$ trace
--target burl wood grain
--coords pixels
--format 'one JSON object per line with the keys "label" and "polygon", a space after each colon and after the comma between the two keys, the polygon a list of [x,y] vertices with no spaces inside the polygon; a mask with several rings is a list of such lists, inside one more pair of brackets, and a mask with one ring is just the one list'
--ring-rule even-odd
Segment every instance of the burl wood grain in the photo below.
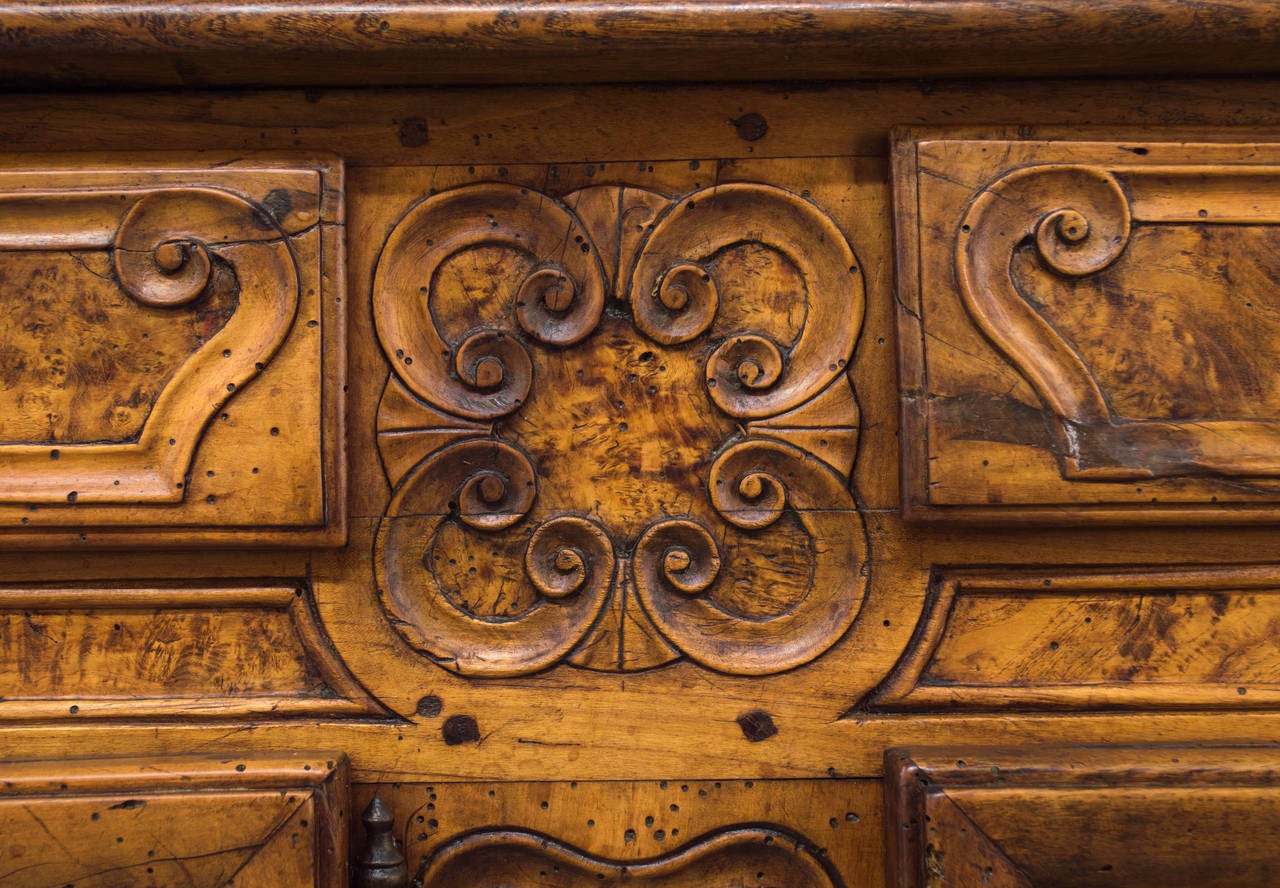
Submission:
{"label": "burl wood grain", "polygon": [[5,308],[0,347],[0,541],[27,546],[170,541],[320,542],[340,540],[344,521],[339,469],[342,342],[341,169],[324,162],[237,161],[191,170],[167,157],[150,166],[136,158],[120,158],[112,165],[74,157],[55,169],[12,160],[1,170],[0,296]]}
{"label": "burl wood grain", "polygon": [[384,714],[334,655],[312,612],[305,585],[286,586],[244,583],[197,585],[171,582],[110,587],[76,584],[0,587],[0,721],[25,722],[71,717],[77,721],[99,718],[272,718],[302,715],[367,716]]}
{"label": "burl wood grain", "polygon": [[58,888],[72,884],[89,888],[221,888],[230,884],[247,888],[346,888],[349,769],[345,757],[282,752],[274,756],[176,756],[142,759],[85,759],[0,765],[0,835],[4,836],[0,865],[0,885],[28,888]]}
{"label": "burl wood grain", "polygon": [[907,140],[900,149],[900,223],[905,259],[920,270],[903,281],[903,310],[904,422],[922,432],[904,453],[905,506],[915,517],[1062,520],[1273,520],[1280,437],[1271,356],[1276,320],[1273,226],[1280,219],[1274,146],[953,140],[944,137]]}
{"label": "burl wood grain", "polygon": [[[205,92],[185,94],[6,94],[0,136],[29,165],[58,152],[94,150],[104,170],[157,144],[225,160],[270,151],[338,153],[348,161],[349,397],[350,545],[337,549],[98,548],[69,555],[10,548],[0,555],[5,581],[42,591],[114,583],[147,589],[161,577],[193,589],[307,580],[332,653],[396,718],[152,715],[77,720],[70,712],[0,729],[0,756],[8,760],[129,752],[150,758],[180,750],[312,748],[319,742],[350,751],[359,782],[416,793],[399,822],[432,836],[428,821],[442,811],[442,785],[471,784],[482,801],[514,784],[533,785],[520,829],[537,830],[609,864],[677,853],[670,829],[691,839],[722,828],[774,822],[846,857],[838,872],[850,886],[882,882],[884,841],[860,804],[828,812],[821,801],[829,775],[856,777],[874,807],[887,746],[946,743],[1018,744],[1267,742],[1277,735],[1274,707],[1222,683],[1197,705],[1186,688],[1144,681],[1187,663],[1200,681],[1236,647],[1266,672],[1265,591],[1227,585],[1272,558],[1274,526],[1147,525],[1148,493],[1138,523],[1116,528],[903,522],[898,512],[900,450],[916,444],[920,430],[898,427],[894,282],[915,266],[893,260],[887,154],[889,127],[980,119],[1033,142],[1088,137],[1138,148],[1157,141],[1276,143],[1277,93],[1271,80],[895,82],[793,85]],[[383,348],[374,314],[374,285],[384,244],[419,203],[466,186],[503,181],[559,201],[581,191],[585,202],[573,207],[598,255],[609,255],[617,214],[586,208],[586,190],[656,192],[676,202],[718,184],[744,183],[787,191],[833,220],[858,259],[866,309],[847,373],[858,405],[856,460],[834,463],[866,528],[866,592],[852,626],[824,652],[796,668],[768,675],[729,674],[682,657],[662,666],[622,672],[583,668],[565,658],[522,675],[458,674],[406,640],[377,592],[375,547],[395,483],[440,446],[406,433],[396,450],[389,431],[448,428],[472,439],[552,442],[536,455],[538,498],[562,496],[566,514],[603,526],[614,549],[614,577],[655,513],[628,512],[626,497],[648,505],[657,487],[610,474],[607,526],[581,491],[604,483],[587,477],[603,449],[575,463],[555,434],[555,417],[579,411],[630,460],[650,447],[621,433],[657,381],[629,390],[644,350],[710,355],[719,345],[706,336],[685,345],[653,343],[606,297],[599,327],[577,343],[557,347],[528,337],[507,300],[536,264],[516,249],[480,247],[441,263],[436,283],[455,325],[441,330],[451,344],[499,323],[534,356],[529,400],[499,420],[460,416],[415,394],[399,375],[405,363]],[[1133,674],[1094,705],[1078,698],[1024,713],[1009,684],[977,689],[962,713],[938,701],[904,714],[860,705],[909,649],[934,576],[990,577],[1016,573],[1010,588],[970,604],[938,661],[953,678],[976,651],[1000,679]],[[506,574],[525,584],[523,530],[481,531],[449,517],[446,498],[423,522],[448,524],[454,601],[493,617]],[[749,564],[733,602],[773,615],[796,591],[764,545],[721,554],[721,572]],[[716,819],[693,827],[666,818],[655,797],[602,790],[585,803],[573,799],[589,785],[660,781],[706,788]],[[645,420],[666,434],[676,428],[764,436],[760,419],[730,417],[711,401],[701,374],[681,378],[700,399]],[[1193,618],[1172,610],[1144,583],[1166,570],[1221,570],[1229,579],[1211,588],[1187,585]],[[296,393],[286,386],[270,398],[281,435],[242,435],[222,451],[258,463],[249,449],[287,439]],[[1074,573],[1117,574],[1117,589],[1054,596],[1016,584]],[[773,807],[710,791],[714,783],[757,789],[785,778],[815,787]],[[629,415],[611,413],[563,374],[549,387],[554,355],[570,374],[617,362],[591,376],[603,395],[620,393]],[[1139,614],[1171,621],[1176,652],[1125,634],[1121,622]],[[756,293],[768,334],[791,338],[790,300],[771,297]],[[503,808],[478,807],[467,828],[492,832],[512,823]],[[742,248],[720,265],[763,269],[769,251]],[[788,266],[775,260],[764,279],[793,294]],[[466,552],[460,540],[499,540],[515,540],[497,559],[486,545]],[[631,664],[602,631],[599,662]],[[1127,687],[1148,695],[1144,703],[1111,708]],[[591,841],[589,820],[607,824],[613,844]],[[1081,634],[1085,616],[1109,630],[1095,640]],[[1055,282],[1036,262],[1019,281]],[[1230,296],[1221,286],[1207,304],[1217,313]],[[536,417],[548,433],[516,426],[521,416]],[[963,203],[1002,171],[967,185]],[[1067,322],[1079,308],[1068,300],[1054,304]],[[1225,614],[1207,613],[1220,593],[1230,605]],[[702,502],[706,478],[684,482]],[[690,453],[712,460],[720,440]],[[272,368],[235,397],[248,399]],[[586,662],[586,646],[565,655]],[[966,320],[940,334],[973,329]],[[988,641],[1007,632],[1008,649]],[[637,601],[624,581],[618,597]],[[424,608],[407,595],[415,620]]]}
{"label": "burl wood grain", "polygon": [[827,650],[855,620],[865,590],[866,552],[861,521],[848,485],[857,444],[858,407],[846,373],[863,319],[862,271],[839,227],[813,203],[787,190],[753,182],[727,183],[674,197],[626,185],[589,187],[558,196],[512,182],[481,182],[442,191],[414,205],[397,224],[381,251],[374,282],[373,312],[380,343],[394,370],[379,411],[379,444],[393,492],[373,548],[378,586],[392,624],[422,653],[458,672],[491,675],[529,674],[564,660],[590,669],[630,671],[660,666],[684,656],[721,672],[762,675],[802,665]]}
{"label": "burl wood grain", "polygon": [[1274,642],[1280,618],[1276,567],[1247,565],[1230,568],[1093,570],[939,571],[913,641],[887,682],[873,695],[870,706],[888,709],[1064,709],[1087,710],[1160,708],[1270,708],[1276,704],[1276,677],[1280,667]]}
{"label": "burl wood grain", "polygon": [[887,834],[894,886],[1000,886],[1004,888],[1039,886],[1218,886],[1273,883],[1277,874],[1273,846],[1280,828],[1276,749],[1100,748],[980,749],[956,747],[891,751],[887,756]]}
{"label": "burl wood grain", "polygon": [[881,831],[879,791],[871,781],[714,781],[672,779],[650,781],[385,784],[359,788],[355,802],[375,792],[395,822],[394,833],[402,841],[410,872],[424,886],[491,884],[580,886],[585,884],[688,886],[770,885],[775,886],[856,886],[877,881],[879,859],[858,852],[862,842]]}

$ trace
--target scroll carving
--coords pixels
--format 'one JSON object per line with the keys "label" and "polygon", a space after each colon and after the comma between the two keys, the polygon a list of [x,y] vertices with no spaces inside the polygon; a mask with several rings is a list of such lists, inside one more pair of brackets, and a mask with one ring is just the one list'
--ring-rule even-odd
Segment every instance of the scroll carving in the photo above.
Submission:
{"label": "scroll carving", "polygon": [[393,370],[379,414],[379,443],[393,493],[374,542],[374,571],[387,616],[409,643],[445,668],[480,675],[521,675],[563,663],[612,672],[651,668],[684,657],[712,670],[765,675],[800,666],[825,652],[854,622],[866,590],[866,541],[850,488],[858,408],[846,372],[860,328],[863,296],[856,260],[838,227],[812,203],[780,189],[754,184],[726,184],[675,199],[625,186],[599,186],[558,198],[508,184],[479,184],[433,195],[413,207],[389,236],[376,270],[374,298],[378,336]]}
{"label": "scroll carving", "polygon": [[[920,267],[905,274],[905,304],[919,303],[920,312],[900,315],[909,354],[904,375],[907,509],[921,517],[992,505],[1024,518],[1061,504],[1125,506],[1156,518],[1190,507],[1234,520],[1272,501],[1280,466],[1280,408],[1272,366],[1275,233],[1280,211],[1275,195],[1280,172],[1269,146],[939,141],[916,142],[907,159],[899,210],[901,234]],[[1056,463],[1056,476],[1041,470],[1044,456]],[[964,181],[986,181],[965,193]],[[1059,508],[1052,513],[1057,519],[1075,517]]]}
{"label": "scroll carving", "polygon": [[[22,528],[66,525],[164,529],[166,524],[213,527],[254,523],[236,516],[231,494],[210,483],[198,506],[188,483],[197,451],[224,414],[249,434],[256,430],[242,407],[242,393],[273,367],[287,340],[314,340],[316,346],[295,345],[286,363],[292,386],[307,386],[299,416],[312,418],[312,426],[278,468],[285,487],[314,487],[317,502],[294,501],[262,488],[262,495],[286,503],[268,524],[319,535],[342,520],[322,505],[337,474],[335,458],[321,456],[322,406],[324,347],[318,335],[331,324],[339,302],[320,298],[320,287],[341,286],[322,266],[337,254],[321,181],[331,170],[233,164],[217,171],[86,171],[48,173],[41,188],[30,187],[30,172],[0,173],[0,245],[10,287],[26,273],[28,292],[13,294],[19,315],[0,330],[0,346],[16,364],[3,388],[16,393],[0,425],[0,510],[7,506]],[[257,466],[259,476],[236,486],[246,491],[277,477],[276,466]],[[60,286],[60,263],[93,285],[94,293],[82,293],[70,277]],[[222,499],[224,504],[205,518],[191,514]],[[213,479],[224,466],[210,463],[200,474]],[[282,424],[262,416],[262,435]],[[87,176],[90,182],[118,181],[120,185],[81,185]],[[274,185],[272,208],[262,201]]]}
{"label": "scroll carving", "polygon": [[602,859],[537,833],[514,829],[481,831],[464,836],[446,845],[425,861],[415,883],[427,888],[445,888],[483,883],[525,886],[537,885],[546,870],[554,868],[565,885],[578,886],[637,884],[677,888],[714,884],[758,883],[799,888],[842,888],[844,882],[805,839],[778,828],[752,826],[723,829],[691,841],[675,852],[642,862],[624,862]]}

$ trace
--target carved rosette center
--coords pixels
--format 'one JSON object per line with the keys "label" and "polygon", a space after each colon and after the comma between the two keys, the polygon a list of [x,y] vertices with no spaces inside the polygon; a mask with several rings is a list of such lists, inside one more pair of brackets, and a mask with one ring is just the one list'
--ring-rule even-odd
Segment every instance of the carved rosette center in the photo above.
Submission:
{"label": "carved rosette center", "polygon": [[[597,669],[649,668],[682,656],[725,673],[764,674],[801,666],[832,646],[854,621],[866,589],[866,543],[849,486],[857,421],[855,400],[845,372],[859,331],[863,296],[854,258],[840,229],[810,202],[768,185],[721,185],[676,201],[636,189],[587,189],[570,201],[504,185],[476,185],[437,195],[418,204],[392,232],[375,273],[375,311],[380,340],[394,370],[380,416],[383,452],[395,490],[380,527],[374,554],[380,596],[396,628],[423,653],[460,673],[526,674],[563,660]],[[789,596],[787,608],[754,600],[749,554],[763,546],[795,560],[792,585],[763,597]],[[440,264],[471,249],[484,249],[489,270],[449,288],[435,273]],[[600,660],[601,636],[625,621],[632,636],[647,635],[646,652]],[[608,256],[593,236],[638,218],[653,220]],[[829,428],[848,457],[811,452],[812,430]],[[604,310],[605,292],[617,292],[630,315]],[[425,459],[409,464],[406,440],[420,441]],[[494,294],[481,311],[469,306],[480,292]],[[512,272],[494,255],[495,246],[509,251]],[[745,317],[760,319],[751,329],[735,329]],[[701,440],[722,442],[712,453]]]}

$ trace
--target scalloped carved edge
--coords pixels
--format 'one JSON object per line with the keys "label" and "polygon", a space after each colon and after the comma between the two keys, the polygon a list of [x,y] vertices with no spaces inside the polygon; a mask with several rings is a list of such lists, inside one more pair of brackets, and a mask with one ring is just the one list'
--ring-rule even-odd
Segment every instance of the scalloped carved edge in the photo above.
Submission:
{"label": "scalloped carved edge", "polygon": [[424,862],[413,884],[429,888],[439,883],[439,873],[452,865],[462,865],[473,855],[497,854],[517,850],[545,860],[548,865],[579,874],[582,878],[603,884],[660,883],[669,878],[678,878],[683,870],[702,862],[722,856],[731,857],[736,848],[761,843],[790,858],[790,874],[797,877],[797,884],[812,888],[844,888],[844,883],[827,862],[813,852],[814,846],[802,837],[782,827],[752,825],[727,828],[711,832],[691,840],[671,853],[645,860],[621,862],[598,857],[540,833],[518,829],[483,830],[468,834],[445,845]]}
{"label": "scalloped carved edge", "polygon": [[284,611],[296,635],[299,648],[319,675],[328,693],[295,695],[270,693],[223,696],[211,693],[188,697],[135,697],[124,690],[116,697],[108,698],[0,699],[0,722],[103,719],[121,717],[155,719],[183,718],[220,719],[311,717],[344,718],[394,717],[351,674],[334,650],[315,613],[304,580],[287,586],[271,580],[258,583],[217,581],[204,585],[166,581],[140,583],[126,588],[97,585],[19,586],[0,587],[0,611],[17,611],[35,615],[47,611],[141,610],[162,614],[169,610],[214,611],[226,608],[240,608]]}

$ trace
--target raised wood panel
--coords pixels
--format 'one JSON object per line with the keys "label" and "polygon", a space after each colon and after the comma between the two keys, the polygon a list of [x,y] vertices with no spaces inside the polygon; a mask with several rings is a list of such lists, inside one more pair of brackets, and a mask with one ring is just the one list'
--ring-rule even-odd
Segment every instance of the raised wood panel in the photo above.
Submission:
{"label": "raised wood panel", "polygon": [[1159,708],[1274,708],[1280,701],[1280,655],[1273,644],[1280,621],[1280,572],[1273,565],[1199,569],[1049,570],[1041,568],[1018,571],[942,570],[933,579],[928,603],[911,643],[890,679],[869,699],[871,708],[892,710],[1013,709],[1089,710]]}
{"label": "raised wood panel", "polygon": [[342,403],[343,321],[342,167],[334,161],[232,161],[212,166],[203,157],[186,164],[167,158],[150,163],[133,154],[110,164],[72,158],[55,167],[9,160],[0,171],[0,299],[6,305],[0,340],[0,544],[31,546],[186,542],[299,543],[340,542],[344,526]]}
{"label": "raised wood panel", "polygon": [[841,888],[874,884],[881,876],[879,855],[864,850],[881,832],[879,786],[873,781],[827,780],[799,781],[747,780],[699,781],[675,779],[651,782],[442,783],[359,786],[355,804],[375,794],[384,801],[407,859],[408,871],[424,888],[483,884],[521,886],[649,885],[728,888],[742,884],[802,888]]}
{"label": "raised wood panel", "polygon": [[1057,888],[1061,886],[1221,886],[1274,883],[1277,873],[1273,846],[1280,833],[1279,757],[1275,748],[986,748],[942,747],[891,751],[886,758],[886,834],[890,847],[891,883],[902,888],[992,886],[996,888]]}
{"label": "raised wood panel", "polygon": [[[392,492],[374,542],[374,567],[386,619],[423,656],[461,674],[528,675],[561,662],[600,671],[644,671],[684,658],[726,674],[769,674],[804,665],[828,650],[856,620],[867,586],[867,537],[850,488],[860,413],[848,371],[863,320],[863,273],[844,232],[808,189],[729,179],[699,189],[697,161],[658,172],[667,188],[579,184],[582,167],[502,169],[502,179],[446,187],[412,204],[391,231],[378,257],[372,293],[376,334],[392,369],[377,415],[378,447]],[[805,172],[791,163],[762,164],[755,173],[805,184]],[[472,177],[472,171],[440,170],[435,184]],[[845,197],[838,184],[823,193],[838,206]],[[828,184],[812,172],[807,185]]]}
{"label": "raised wood panel", "polygon": [[897,204],[903,263],[901,329],[904,426],[914,431],[904,452],[904,508],[914,517],[966,520],[1099,520],[1230,521],[1275,520],[1280,468],[1280,430],[1273,348],[1276,337],[1275,226],[1280,220],[1280,150],[1273,145],[984,140],[906,133],[897,153]]}
{"label": "raised wood panel", "polygon": [[60,888],[71,884],[85,888],[221,888],[232,885],[248,888],[347,888],[349,774],[345,756],[295,752],[231,757],[183,756],[0,764],[0,829],[5,849],[0,856],[0,885],[27,888]]}
{"label": "raised wood panel", "polygon": [[371,716],[384,714],[333,653],[311,609],[306,585],[224,583],[209,585],[169,582],[115,587],[80,585],[0,587],[0,721],[84,720],[102,718],[253,718],[299,716]]}

